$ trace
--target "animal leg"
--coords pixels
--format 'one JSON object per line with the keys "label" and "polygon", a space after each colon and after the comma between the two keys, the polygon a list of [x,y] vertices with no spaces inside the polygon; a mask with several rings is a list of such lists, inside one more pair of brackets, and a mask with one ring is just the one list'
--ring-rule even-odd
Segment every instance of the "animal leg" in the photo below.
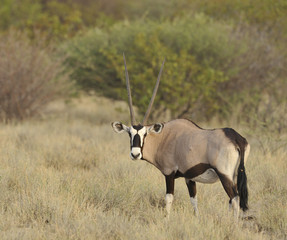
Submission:
{"label": "animal leg", "polygon": [[234,215],[237,219],[239,216],[239,208],[240,210],[239,205],[239,196],[235,196],[234,198],[230,199],[229,203],[229,207],[230,211],[232,208],[234,212]]}
{"label": "animal leg", "polygon": [[236,187],[232,180],[226,175],[222,174],[217,171],[216,171],[223,186],[223,187],[230,199],[229,203],[229,207],[230,209],[232,208],[234,212],[234,215],[237,219],[239,215],[239,197],[237,192]]}
{"label": "animal leg", "polygon": [[175,174],[176,173],[173,173],[169,175],[165,175],[166,185],[166,195],[165,200],[166,204],[167,218],[169,218],[171,208],[173,200],[174,190]]}
{"label": "animal leg", "polygon": [[193,181],[189,179],[184,179],[186,180],[186,184],[188,189],[191,203],[194,209],[194,212],[197,217],[199,215],[197,205],[196,188],[196,183]]}

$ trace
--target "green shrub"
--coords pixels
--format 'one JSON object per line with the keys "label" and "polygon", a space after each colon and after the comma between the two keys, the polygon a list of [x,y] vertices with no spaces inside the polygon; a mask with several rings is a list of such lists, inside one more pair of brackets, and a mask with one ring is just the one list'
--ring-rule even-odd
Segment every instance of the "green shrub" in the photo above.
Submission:
{"label": "green shrub", "polygon": [[[76,80],[81,87],[86,90],[95,89],[97,93],[114,99],[127,99],[122,53],[125,52],[130,78],[134,105],[138,107],[139,114],[144,114],[148,104],[162,62],[165,57],[166,61],[161,83],[153,111],[153,117],[157,116],[168,109],[172,117],[209,118],[217,114],[222,117],[226,117],[230,115],[235,104],[245,104],[246,108],[245,115],[253,108],[257,108],[262,98],[259,93],[271,82],[282,79],[282,74],[283,59],[264,32],[258,32],[256,28],[252,28],[247,25],[235,26],[213,20],[202,14],[194,15],[160,23],[151,21],[123,22],[115,25],[108,30],[95,29],[83,36],[76,38],[65,46],[69,56],[67,62],[72,70],[72,78]],[[266,94],[272,94],[271,87]]]}
{"label": "green shrub", "polygon": [[229,29],[222,25],[213,23],[203,15],[199,15],[191,19],[177,20],[172,23],[168,22],[160,24],[153,22],[140,21],[133,23],[126,22],[115,25],[108,31],[96,29],[68,44],[67,49],[69,53],[68,63],[73,71],[72,77],[86,90],[93,88],[99,93],[115,99],[126,99],[124,69],[122,53],[125,52],[130,75],[134,104],[138,107],[141,114],[145,112],[163,59],[167,58],[160,87],[154,109],[164,111],[169,108],[173,117],[190,114],[199,99],[208,109],[218,108],[213,100],[216,96],[216,85],[229,79],[220,69],[220,61],[224,62],[233,50],[227,51],[221,43],[227,41]]}

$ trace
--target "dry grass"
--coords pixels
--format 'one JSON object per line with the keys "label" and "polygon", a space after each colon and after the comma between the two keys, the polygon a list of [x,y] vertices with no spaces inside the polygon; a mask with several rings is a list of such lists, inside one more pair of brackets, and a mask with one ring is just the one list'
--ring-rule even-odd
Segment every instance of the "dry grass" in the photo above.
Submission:
{"label": "dry grass", "polygon": [[264,141],[259,144],[257,140],[249,137],[252,149],[246,168],[249,179],[250,203],[249,219],[234,222],[233,216],[228,212],[228,199],[220,183],[209,185],[198,184],[199,209],[201,214],[200,220],[194,216],[184,181],[180,179],[176,181],[175,199],[170,220],[166,221],[163,217],[165,213],[164,207],[165,185],[163,176],[156,168],[144,162],[130,160],[128,154],[128,136],[115,134],[110,125],[110,121],[119,120],[128,121],[126,104],[114,103],[103,99],[83,98],[67,105],[57,102],[51,106],[41,120],[32,120],[16,125],[0,125],[0,232],[1,239],[287,239],[287,174],[286,148],[279,148],[272,154],[265,145],[265,155],[261,147]]}

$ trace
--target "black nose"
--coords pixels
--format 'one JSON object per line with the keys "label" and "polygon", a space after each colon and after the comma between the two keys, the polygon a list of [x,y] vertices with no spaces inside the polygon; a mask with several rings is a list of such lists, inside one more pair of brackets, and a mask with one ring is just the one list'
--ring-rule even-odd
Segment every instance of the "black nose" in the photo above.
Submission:
{"label": "black nose", "polygon": [[140,156],[140,153],[139,153],[135,155],[132,153],[131,152],[131,156],[136,159],[137,158]]}

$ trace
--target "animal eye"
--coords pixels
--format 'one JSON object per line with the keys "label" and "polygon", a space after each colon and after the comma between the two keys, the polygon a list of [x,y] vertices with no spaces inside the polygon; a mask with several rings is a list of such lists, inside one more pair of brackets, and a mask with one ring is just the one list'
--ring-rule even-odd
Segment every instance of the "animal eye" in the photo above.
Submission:
{"label": "animal eye", "polygon": [[154,130],[157,132],[160,130],[161,126],[160,124],[154,124]]}

